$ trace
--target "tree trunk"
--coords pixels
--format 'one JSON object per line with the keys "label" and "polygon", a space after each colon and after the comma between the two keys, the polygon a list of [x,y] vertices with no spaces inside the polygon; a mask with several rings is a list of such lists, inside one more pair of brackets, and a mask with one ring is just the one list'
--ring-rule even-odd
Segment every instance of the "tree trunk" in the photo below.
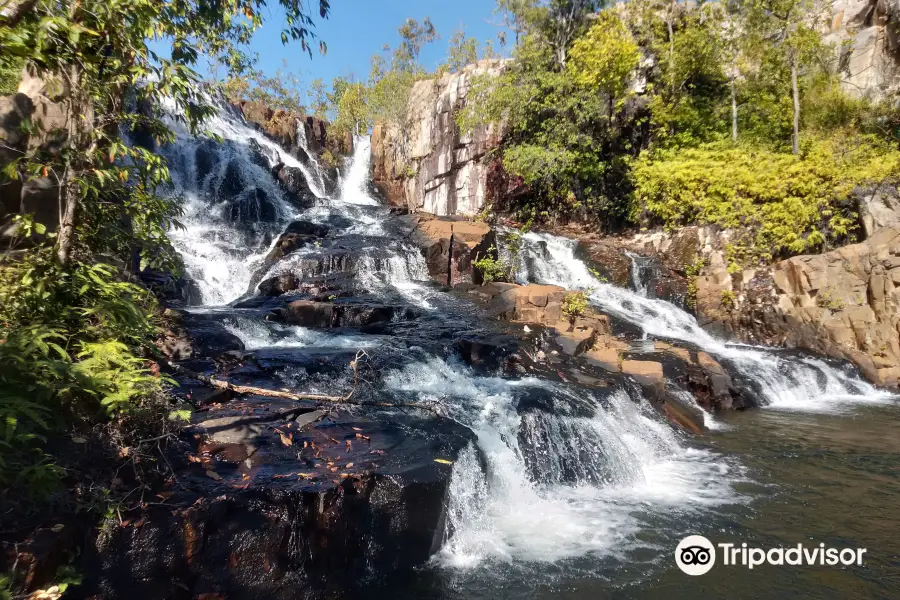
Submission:
{"label": "tree trunk", "polygon": [[800,110],[798,80],[798,68],[796,56],[793,52],[791,58],[791,75],[793,98],[793,155],[799,155],[799,136]]}
{"label": "tree trunk", "polygon": [[672,0],[666,21],[669,39],[669,71],[670,85],[674,91],[675,86],[674,77],[674,54],[675,50],[674,39],[674,28],[673,23],[676,6],[676,0]]}
{"label": "tree trunk", "polygon": [[59,263],[65,266],[70,263],[74,244],[78,204],[78,193],[77,186],[72,175],[72,167],[67,166],[62,184],[61,195],[64,205],[57,240],[57,256]]}
{"label": "tree trunk", "polygon": [[[75,238],[75,232],[78,209],[78,188],[75,178],[75,163],[79,158],[67,157],[61,185],[60,197],[62,204],[56,249],[58,262],[64,266],[70,264]],[[81,95],[79,88],[80,78],[76,67],[72,67],[66,75],[68,86],[66,103],[67,119],[66,133],[67,137],[66,143],[72,149],[84,151],[81,146],[82,140],[82,131],[81,120],[86,113],[81,110],[79,99]]]}
{"label": "tree trunk", "polygon": [[736,99],[735,82],[735,77],[732,73],[731,84],[731,99],[732,121],[732,141],[736,144],[738,140],[738,111]]}

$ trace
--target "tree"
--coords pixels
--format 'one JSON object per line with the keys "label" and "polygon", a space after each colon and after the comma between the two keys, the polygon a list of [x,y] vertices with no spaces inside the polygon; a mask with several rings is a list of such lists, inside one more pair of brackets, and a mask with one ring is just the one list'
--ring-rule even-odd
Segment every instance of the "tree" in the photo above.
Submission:
{"label": "tree", "polygon": [[611,120],[617,100],[623,96],[628,87],[629,80],[640,59],[640,50],[626,27],[617,14],[611,11],[603,11],[599,15],[587,34],[578,39],[571,48],[568,68],[574,81],[580,85],[592,88],[605,95],[609,105],[609,115]]}
{"label": "tree", "polygon": [[398,29],[401,39],[401,43],[398,49],[398,57],[411,63],[417,63],[420,51],[427,44],[439,39],[439,36],[429,17],[426,17],[421,24],[415,19],[409,19]]}
{"label": "tree", "polygon": [[446,67],[450,72],[454,72],[458,71],[467,65],[478,61],[478,43],[476,39],[466,36],[464,30],[460,29],[454,33],[449,40],[448,57]]}
{"label": "tree", "polygon": [[250,69],[245,73],[231,74],[222,85],[222,89],[228,98],[261,102],[273,110],[283,110],[299,113],[305,112],[305,107],[302,99],[303,95],[303,84],[300,76],[289,69],[285,59],[282,68],[278,69],[273,77],[268,77],[263,72],[256,69]]}
{"label": "tree", "polygon": [[[518,46],[520,36],[525,33],[527,26],[530,21],[532,12],[537,6],[538,0],[498,0],[493,14],[501,16],[499,26],[512,30],[515,36],[515,46]],[[505,45],[505,34],[501,31],[500,44]]]}
{"label": "tree", "polygon": [[358,136],[369,130],[372,125],[367,101],[368,91],[365,85],[359,82],[354,82],[341,87],[341,90],[337,106],[337,115],[334,126],[340,130],[348,131]]}
{"label": "tree", "polygon": [[597,0],[548,0],[545,5],[541,5],[536,9],[532,9],[527,12],[533,20],[537,32],[545,42],[552,48],[557,63],[560,68],[564,68],[566,63],[568,49],[573,40],[582,32],[587,22],[588,16],[594,13],[602,4]]}
{"label": "tree", "polygon": [[400,45],[393,51],[389,45],[384,46],[382,53],[372,57],[368,84],[367,105],[370,120],[374,122],[379,120],[398,124],[405,122],[410,90],[416,81],[427,76],[427,72],[418,62],[419,53],[424,46],[439,38],[429,18],[425,17],[423,24],[409,18],[398,30],[401,40]]}
{"label": "tree", "polygon": [[309,100],[308,105],[314,116],[320,119],[327,120],[331,120],[330,112],[331,108],[331,104],[327,90],[324,81],[320,78],[316,78],[310,84],[307,90],[307,96]]}
{"label": "tree", "polygon": [[791,109],[792,150],[795,155],[799,154],[800,129],[801,120],[800,79],[801,72],[819,59],[826,48],[819,32],[819,20],[822,14],[831,13],[813,0],[750,0],[743,4],[743,17],[747,31],[745,50],[754,57],[761,70],[770,67],[776,70],[775,77],[779,79],[789,79]]}
{"label": "tree", "polygon": [[[31,177],[51,174],[60,181],[61,218],[56,243],[58,261],[68,265],[77,246],[78,227],[85,201],[96,201],[113,188],[124,210],[136,213],[146,221],[145,203],[153,196],[153,188],[168,176],[161,159],[144,150],[125,145],[118,135],[118,125],[145,127],[163,141],[171,140],[171,133],[157,116],[135,115],[127,111],[126,96],[131,94],[139,105],[158,106],[163,97],[171,98],[183,113],[188,124],[195,129],[210,112],[199,93],[200,78],[194,70],[200,55],[219,60],[235,74],[245,70],[251,61],[243,49],[263,20],[265,0],[223,0],[213,5],[202,2],[169,3],[152,0],[34,0],[27,9],[0,16],[0,42],[6,55],[23,59],[27,68],[43,80],[59,82],[66,113],[65,142],[56,156],[25,155],[18,162],[19,172]],[[286,16],[281,41],[297,40],[309,53],[313,22],[304,5],[293,0],[278,0]],[[169,44],[169,57],[156,53],[150,39]],[[319,13],[324,18],[329,12],[329,0],[319,0]],[[155,230],[168,216],[158,214],[152,224]],[[132,185],[122,185],[132,176]]]}

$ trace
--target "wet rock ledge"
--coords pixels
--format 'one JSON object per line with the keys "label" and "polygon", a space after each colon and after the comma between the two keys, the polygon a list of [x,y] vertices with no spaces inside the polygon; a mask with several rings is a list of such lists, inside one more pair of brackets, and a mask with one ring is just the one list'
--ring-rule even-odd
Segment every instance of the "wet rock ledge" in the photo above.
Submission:
{"label": "wet rock ledge", "polygon": [[398,413],[362,416],[342,411],[321,411],[312,406],[255,397],[232,400],[219,395],[198,418],[170,459],[178,475],[171,488],[160,493],[141,514],[123,515],[124,523],[102,536],[85,586],[96,598],[173,599],[206,597],[249,598],[328,598],[376,583],[384,576],[422,565],[443,541],[446,500],[453,462],[472,437],[467,429],[448,421]]}

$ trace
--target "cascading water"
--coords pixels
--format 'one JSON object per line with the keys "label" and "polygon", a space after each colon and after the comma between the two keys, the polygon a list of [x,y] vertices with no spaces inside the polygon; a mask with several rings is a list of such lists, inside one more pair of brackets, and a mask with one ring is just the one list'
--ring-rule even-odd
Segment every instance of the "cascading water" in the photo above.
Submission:
{"label": "cascading water", "polygon": [[355,136],[354,141],[355,151],[349,168],[342,184],[340,199],[344,202],[367,205],[379,205],[378,201],[371,197],[367,189],[369,178],[371,151],[371,145],[370,138],[366,136]]}
{"label": "cascading water", "polygon": [[652,297],[650,291],[650,281],[653,275],[654,267],[651,260],[647,258],[630,252],[625,252],[631,261],[630,276],[632,286],[637,294],[644,297]]}
{"label": "cascading water", "polygon": [[625,320],[641,328],[647,335],[689,342],[731,363],[755,389],[756,393],[771,407],[796,410],[833,411],[848,403],[889,401],[892,396],[875,388],[851,373],[835,368],[821,360],[791,358],[761,348],[723,342],[701,328],[694,317],[669,302],[648,298],[636,292],[599,281],[582,261],[574,257],[576,241],[551,235],[530,232],[523,236],[523,263],[528,265],[526,277],[534,282],[557,285],[569,289],[590,290],[589,300],[601,310]]}
{"label": "cascading water", "polygon": [[[477,376],[465,365],[419,351],[416,359],[388,374],[383,385],[394,396],[410,395],[417,401],[440,401],[444,413],[475,431],[478,443],[465,452],[454,467],[450,497],[448,538],[439,555],[443,565],[469,566],[497,558],[547,562],[594,553],[614,555],[638,543],[634,536],[662,513],[720,505],[734,500],[733,482],[740,478],[740,470],[716,454],[687,446],[636,391],[614,390],[600,395],[528,378],[519,380]],[[368,191],[370,148],[368,138],[358,137],[334,198],[324,197],[320,172],[313,153],[302,163],[257,132],[223,106],[207,127],[225,140],[220,146],[181,131],[178,145],[167,149],[179,191],[188,199],[188,231],[172,235],[208,305],[222,304],[244,295],[252,275],[289,221],[300,219],[329,227],[327,238],[301,247],[270,266],[260,279],[291,273],[304,280],[314,276],[347,276],[354,287],[376,297],[413,304],[428,310],[447,301],[439,292],[420,283],[429,277],[422,252],[391,233],[385,224],[390,214]],[[218,308],[224,328],[238,338],[247,350],[273,352],[281,356],[323,348],[340,351],[375,347],[385,341],[377,336],[318,331],[266,321],[251,310]],[[301,169],[313,193],[323,197],[309,208],[293,206],[269,173],[278,162]],[[246,197],[263,202],[262,207],[232,217],[233,205],[244,207]],[[551,410],[527,408],[536,397],[553,400]],[[641,517],[630,506],[639,500],[648,508]]]}
{"label": "cascading water", "polygon": [[[511,379],[481,375],[451,358],[421,332],[409,342],[378,333],[310,329],[267,321],[254,308],[203,308],[252,352],[289,363],[295,357],[368,350],[395,362],[374,393],[437,405],[438,410],[473,430],[476,441],[457,458],[450,483],[445,540],[434,562],[465,573],[482,564],[553,564],[552,569],[582,559],[632,562],[663,541],[648,542],[659,531],[684,532],[683,521],[720,512],[743,499],[736,489],[748,479],[738,462],[684,440],[634,388],[595,389],[528,378]],[[314,153],[299,161],[223,106],[207,127],[224,140],[221,144],[179,131],[179,142],[163,152],[169,157],[177,192],[185,198],[187,231],[171,234],[206,305],[222,305],[246,295],[250,280],[289,222],[302,219],[328,228],[327,236],[301,247],[270,266],[260,280],[290,272],[304,281],[314,276],[345,276],[362,296],[382,302],[413,304],[444,321],[459,318],[461,332],[480,328],[467,317],[442,313],[449,297],[424,284],[429,274],[422,253],[391,231],[390,214],[368,191],[369,139],[357,137],[336,193],[329,199]],[[748,377],[774,406],[832,407],[836,398],[879,399],[873,388],[816,358],[789,359],[762,350],[723,343],[703,331],[692,317],[670,304],[598,282],[574,255],[572,241],[529,233],[523,239],[521,278],[591,290],[591,300],[605,311],[639,325],[648,335],[689,341],[727,360]],[[270,174],[278,163],[299,169],[317,200],[313,205],[295,205]],[[635,287],[649,294],[646,275],[636,268]],[[302,367],[289,367],[284,385],[304,376]]]}
{"label": "cascading water", "polygon": [[278,162],[304,169],[303,165],[266,137],[248,126],[222,100],[210,99],[219,111],[205,123],[207,131],[222,138],[221,143],[207,137],[195,137],[173,116],[166,121],[177,134],[177,141],[159,150],[169,162],[174,187],[173,194],[182,197],[184,204],[183,229],[173,229],[168,235],[184,261],[187,274],[199,287],[202,305],[221,305],[240,297],[245,291],[254,270],[284,227],[299,211],[286,200],[269,171]]}
{"label": "cascading water", "polygon": [[[641,543],[634,537],[652,521],[675,511],[682,514],[736,501],[733,484],[743,477],[741,470],[711,452],[687,447],[642,397],[633,398],[620,388],[602,397],[535,379],[513,380],[474,376],[467,367],[437,358],[431,358],[391,373],[385,382],[398,395],[408,394],[420,402],[435,403],[454,418],[474,430],[479,447],[470,447],[456,463],[451,484],[448,538],[437,558],[445,565],[470,568],[488,560],[552,562],[585,555],[618,556]],[[532,398],[552,399],[553,411],[525,408]],[[636,504],[642,505],[641,515],[633,510]]]}

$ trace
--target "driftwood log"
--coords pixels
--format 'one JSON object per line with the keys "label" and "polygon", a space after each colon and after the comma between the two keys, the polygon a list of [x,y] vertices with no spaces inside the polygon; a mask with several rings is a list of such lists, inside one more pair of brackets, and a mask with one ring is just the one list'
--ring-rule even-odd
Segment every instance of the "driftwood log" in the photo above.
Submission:
{"label": "driftwood log", "polygon": [[413,403],[355,402],[350,400],[357,388],[358,382],[358,370],[359,361],[369,356],[364,350],[360,350],[350,364],[354,374],[354,388],[345,396],[340,396],[313,394],[301,394],[288,391],[233,384],[229,382],[201,374],[169,361],[165,362],[173,371],[200,382],[214,388],[232,391],[236,394],[248,394],[299,401],[310,401],[325,404],[343,404],[347,405],[394,408],[413,408],[429,411],[442,417],[441,413],[435,406]]}

